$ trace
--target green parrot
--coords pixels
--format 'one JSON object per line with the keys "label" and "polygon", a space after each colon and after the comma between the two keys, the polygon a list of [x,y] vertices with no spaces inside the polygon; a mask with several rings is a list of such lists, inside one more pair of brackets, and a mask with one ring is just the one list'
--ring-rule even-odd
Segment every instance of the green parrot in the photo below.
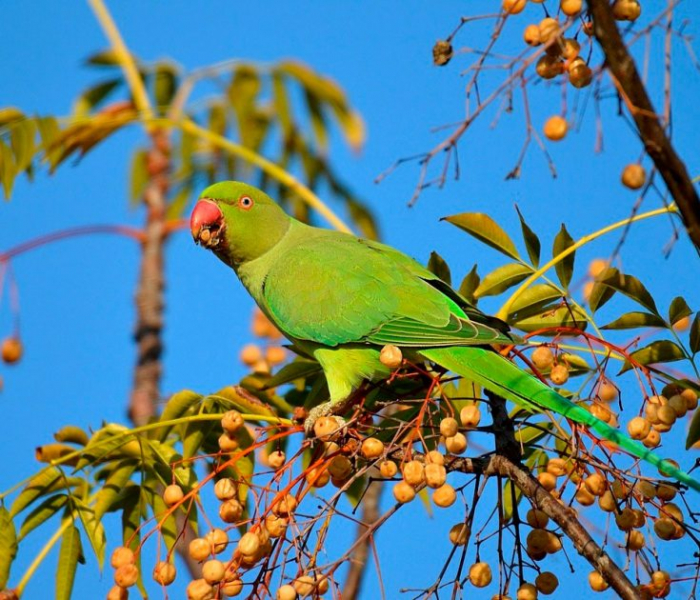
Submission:
{"label": "green parrot", "polygon": [[491,345],[514,343],[506,324],[479,311],[434,274],[394,248],[345,233],[309,226],[289,217],[266,193],[245,183],[226,181],[205,188],[190,217],[191,232],[196,242],[213,251],[216,256],[233,269],[262,311],[299,350],[315,358],[325,371],[331,401],[312,410],[306,428],[322,415],[334,413],[366,381],[376,381],[390,376],[390,370],[380,360],[380,350],[386,345],[395,345],[405,353],[416,355],[477,383],[492,392],[534,412],[551,411],[587,427],[634,456],[648,462],[683,483],[700,492],[700,482],[561,395],[495,351]]}

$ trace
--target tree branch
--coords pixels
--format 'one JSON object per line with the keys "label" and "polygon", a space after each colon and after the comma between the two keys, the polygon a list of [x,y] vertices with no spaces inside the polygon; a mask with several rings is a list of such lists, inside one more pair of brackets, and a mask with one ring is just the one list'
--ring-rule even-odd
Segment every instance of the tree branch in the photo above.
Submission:
{"label": "tree branch", "polygon": [[594,23],[594,34],[605,55],[608,69],[619,92],[625,101],[637,127],[638,132],[648,154],[666,183],[667,188],[679,209],[689,237],[700,253],[700,198],[688,174],[685,165],[676,152],[657,116],[634,62],[618,29],[608,0],[586,0]]}
{"label": "tree branch", "polygon": [[349,562],[350,566],[344,584],[342,595],[343,600],[354,600],[359,597],[366,569],[372,537],[362,537],[380,519],[380,509],[379,502],[384,485],[379,481],[375,481],[368,488],[362,499],[362,516],[361,521],[357,526],[356,539],[362,541],[355,549]]}

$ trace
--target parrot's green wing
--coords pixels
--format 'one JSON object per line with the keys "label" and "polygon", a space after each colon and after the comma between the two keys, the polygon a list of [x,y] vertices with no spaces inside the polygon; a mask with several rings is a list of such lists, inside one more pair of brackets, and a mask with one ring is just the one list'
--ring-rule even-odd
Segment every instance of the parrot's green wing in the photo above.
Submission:
{"label": "parrot's green wing", "polygon": [[[428,347],[479,344],[512,343],[505,324],[482,314],[440,281],[436,276],[402,253],[383,245],[332,232],[297,243],[276,258],[265,279],[263,297],[267,311],[283,332],[292,337],[332,347],[350,343],[391,344],[409,347]],[[446,294],[443,287],[452,293]]]}

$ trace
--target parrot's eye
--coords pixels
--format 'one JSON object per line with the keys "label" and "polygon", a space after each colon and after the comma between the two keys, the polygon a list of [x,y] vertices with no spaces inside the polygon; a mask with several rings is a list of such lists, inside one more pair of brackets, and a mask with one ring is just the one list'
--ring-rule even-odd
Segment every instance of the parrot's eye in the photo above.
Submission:
{"label": "parrot's eye", "polygon": [[249,210],[253,206],[254,202],[253,201],[250,197],[246,196],[242,196],[239,200],[238,203],[239,207],[245,210]]}

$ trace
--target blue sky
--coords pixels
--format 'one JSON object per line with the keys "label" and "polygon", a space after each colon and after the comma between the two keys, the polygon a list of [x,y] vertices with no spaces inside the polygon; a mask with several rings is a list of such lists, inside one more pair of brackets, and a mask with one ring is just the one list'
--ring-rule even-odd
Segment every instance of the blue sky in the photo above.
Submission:
{"label": "blue sky", "polygon": [[[487,13],[492,1],[424,3],[408,1],[209,3],[174,2],[112,3],[111,10],[131,50],[145,61],[168,57],[189,69],[235,57],[264,61],[295,57],[339,81],[365,120],[369,135],[363,152],[356,157],[336,141],[333,145],[336,169],[377,212],[384,240],[424,262],[434,249],[448,259],[457,281],[478,261],[482,273],[502,263],[501,258],[438,218],[461,211],[483,211],[494,216],[518,239],[517,203],[548,251],[562,221],[575,238],[628,215],[637,196],[619,185],[621,167],[639,157],[641,146],[623,119],[616,118],[617,104],[612,98],[603,103],[605,151],[594,155],[595,130],[591,106],[577,131],[561,143],[548,145],[560,176],[554,181],[537,147],[530,149],[520,181],[503,181],[517,159],[525,130],[520,102],[492,130],[493,110],[487,112],[460,144],[461,179],[440,190],[427,190],[413,209],[406,207],[419,173],[411,162],[377,186],[373,179],[397,159],[430,149],[445,133],[431,128],[461,119],[465,78],[459,76],[472,60],[459,54],[446,69],[431,66],[431,45],[454,29],[465,10]],[[133,362],[133,292],[137,274],[138,251],[130,240],[104,236],[67,241],[23,255],[12,263],[21,298],[21,327],[27,355],[19,366],[0,369],[5,386],[0,396],[4,412],[0,432],[6,460],[0,480],[2,490],[36,469],[32,451],[64,423],[98,427],[102,420],[124,422]],[[184,232],[169,242],[167,265],[168,288],[164,393],[188,387],[206,393],[236,379],[242,372],[237,349],[251,338],[248,326],[252,303],[229,271],[195,246]],[[82,65],[85,57],[107,45],[86,3],[43,1],[5,5],[0,23],[0,105],[15,105],[30,113],[67,115],[78,92],[100,77]],[[53,178],[40,174],[34,183],[19,180],[11,202],[0,205],[0,251],[44,233],[82,224],[123,223],[139,226],[144,215],[127,206],[129,152],[143,136],[136,128],[116,136],[76,165],[64,165]],[[667,220],[659,219],[634,227],[623,251],[624,270],[643,277],[664,309],[674,295],[683,294],[694,309],[700,306],[694,255],[683,235],[667,259],[662,252],[672,233]],[[460,519],[455,508],[447,518],[429,519],[414,505],[378,538],[387,551],[383,575],[391,599],[400,586],[427,585],[446,554],[446,524]],[[697,174],[698,74],[679,45],[674,48],[674,140],[693,177]],[[535,127],[560,110],[559,91],[540,84],[530,94]],[[79,570],[76,597],[97,597],[111,586],[109,569],[100,579],[93,564]],[[55,559],[53,555],[27,590],[27,598],[39,598],[53,585]],[[483,47],[489,30],[478,24],[464,29],[454,46]],[[532,7],[506,28],[510,51],[520,48],[520,31],[539,8]],[[580,268],[592,257],[607,255],[619,238],[612,236],[580,253]],[[651,85],[661,82],[661,45],[655,40],[651,46]],[[40,546],[40,532],[29,540],[13,580]],[[202,342],[204,331],[213,318],[220,326],[218,347]],[[5,294],[0,305],[0,338],[12,327]],[[700,17],[694,2],[682,2],[677,19]],[[656,0],[643,3],[647,17],[666,4]],[[424,576],[405,582],[406,566]],[[659,207],[658,198],[649,197],[643,209]],[[697,34],[697,22],[692,20],[687,32]],[[375,598],[371,579],[365,598]],[[498,304],[485,302],[483,308],[496,311]]]}

